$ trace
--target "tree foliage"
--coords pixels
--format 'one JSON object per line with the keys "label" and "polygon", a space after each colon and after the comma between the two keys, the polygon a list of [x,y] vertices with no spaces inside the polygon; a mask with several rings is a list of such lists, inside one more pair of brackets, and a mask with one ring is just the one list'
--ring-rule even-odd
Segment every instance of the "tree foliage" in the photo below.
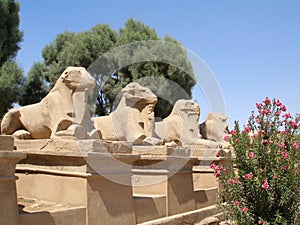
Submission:
{"label": "tree foliage", "polygon": [[0,100],[0,118],[6,113],[8,109],[12,107],[14,103],[18,101],[21,91],[20,86],[23,80],[23,70],[18,67],[17,63],[13,61],[16,54],[19,49],[19,43],[21,42],[23,34],[19,29],[19,4],[13,0],[0,0]]}
{"label": "tree foliage", "polygon": [[23,34],[19,29],[19,21],[20,23],[19,14],[19,3],[14,1],[15,0],[0,0],[0,66],[4,64],[8,59],[10,59],[15,56],[16,52],[20,49],[19,44],[21,42]]}
{"label": "tree foliage", "polygon": [[117,33],[111,29],[108,25],[104,25],[98,24],[90,30],[76,34],[72,32],[66,32],[59,34],[53,42],[48,45],[43,49],[42,54],[46,68],[45,74],[44,74],[47,81],[50,82],[50,86],[53,86],[60,74],[64,71],[67,66],[82,66],[86,68],[101,55],[109,50],[114,47],[117,39]]}
{"label": "tree foliage", "polygon": [[0,104],[0,118],[2,118],[5,113],[6,113],[8,109],[13,107],[13,103],[17,101],[21,91],[21,86],[23,79],[23,70],[19,68],[16,62],[10,61],[7,62],[0,67],[0,99],[1,97]]}
{"label": "tree foliage", "polygon": [[[143,85],[156,89],[152,91],[159,96],[163,96],[166,99],[160,98],[156,108],[156,115],[163,117],[167,116],[170,112],[174,103],[178,99],[174,99],[176,90],[171,90],[167,83],[161,80],[170,80],[178,84],[186,93],[185,98],[190,97],[192,88],[195,82],[191,65],[187,58],[185,50],[181,46],[181,44],[171,37],[167,36],[163,39],[158,36],[155,30],[139,21],[130,19],[125,23],[125,27],[116,32],[107,25],[99,24],[88,31],[78,33],[66,32],[59,34],[53,42],[49,44],[43,49],[42,54],[44,59],[45,69],[41,75],[52,87],[59,76],[67,66],[82,66],[87,68],[104,54],[114,49],[129,43],[134,43],[138,41],[151,41],[155,40],[175,44],[168,51],[168,57],[173,60],[173,64],[159,61],[159,56],[166,54],[166,51],[157,46],[146,43],[141,47],[137,48],[130,46],[130,49],[122,48],[118,54],[111,58],[107,58],[101,66],[100,72],[96,71],[100,77],[97,96],[94,100],[97,101],[96,114],[103,115],[110,113],[114,108],[116,97],[124,86],[133,81],[138,81],[142,78],[147,77],[158,77],[162,79],[144,81]],[[138,61],[148,56],[158,60],[142,61]],[[136,61],[129,65],[124,62]],[[169,103],[168,99],[173,99],[174,102]],[[119,69],[118,65],[125,65]]]}
{"label": "tree foliage", "polygon": [[31,69],[27,75],[27,77],[22,86],[22,90],[21,97],[19,103],[19,104],[23,105],[27,105],[36,103],[41,101],[42,98],[46,95],[49,88],[48,87],[45,82],[43,77],[43,73],[45,70],[45,66],[43,63],[39,62],[33,65]]}

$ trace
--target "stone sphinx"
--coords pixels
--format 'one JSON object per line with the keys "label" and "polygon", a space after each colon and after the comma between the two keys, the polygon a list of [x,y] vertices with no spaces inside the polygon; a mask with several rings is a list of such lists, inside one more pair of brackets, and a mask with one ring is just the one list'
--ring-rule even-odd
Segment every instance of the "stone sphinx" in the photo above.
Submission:
{"label": "stone sphinx", "polygon": [[199,126],[200,133],[204,139],[208,140],[213,141],[220,144],[222,148],[228,148],[230,147],[229,143],[224,141],[224,137],[229,134],[227,119],[228,118],[225,114],[216,112],[212,113],[209,113],[205,122],[201,123]]}
{"label": "stone sphinx", "polygon": [[160,122],[155,122],[155,132],[158,137],[162,139],[164,144],[168,146],[172,146],[181,145],[179,146],[188,145],[196,145],[200,137],[198,123],[199,118],[200,114],[200,108],[198,104],[191,100],[187,100],[181,99],[176,102],[170,115]]}
{"label": "stone sphinx", "polygon": [[153,145],[160,144],[160,140],[153,138],[154,124],[154,108],[157,101],[157,96],[148,88],[144,87],[137,83],[134,82],[129,84],[122,89],[122,97],[119,104],[116,109],[110,115],[106,116],[97,117],[91,118],[93,119],[94,125],[101,135],[103,140],[118,141],[125,141],[130,142],[134,144],[140,144]]}
{"label": "stone sphinx", "polygon": [[206,121],[200,125],[198,124],[200,113],[200,109],[199,105],[195,102],[191,100],[185,100],[181,99],[176,102],[170,115],[162,121],[155,123],[155,133],[158,137],[162,139],[164,144],[167,146],[180,146],[191,145],[200,146],[206,148],[228,148],[230,147],[228,143],[224,142],[224,138],[228,133],[228,126],[226,122],[227,116],[223,114],[219,113],[209,113]]}
{"label": "stone sphinx", "polygon": [[1,133],[7,135],[14,135],[21,139],[26,139],[30,138],[35,139],[46,139],[55,137],[57,135],[75,135],[76,132],[81,134],[81,138],[85,138],[85,130],[86,134],[94,129],[86,106],[87,94],[91,92],[95,86],[94,78],[82,67],[68,67],[57,80],[55,85],[49,93],[38,103],[21,107],[16,109],[12,109],[7,113],[5,115],[1,123]]}

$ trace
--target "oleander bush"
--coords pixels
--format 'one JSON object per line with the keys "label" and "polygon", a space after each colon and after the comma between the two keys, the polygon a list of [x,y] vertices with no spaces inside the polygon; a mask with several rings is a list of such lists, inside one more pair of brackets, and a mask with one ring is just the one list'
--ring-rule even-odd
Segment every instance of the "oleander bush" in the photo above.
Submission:
{"label": "oleander bush", "polygon": [[257,113],[253,111],[246,125],[242,129],[237,121],[230,135],[223,138],[230,143],[234,149],[230,157],[221,151],[218,156],[225,157],[229,163],[211,165],[222,186],[218,198],[218,205],[223,212],[230,224],[260,224],[269,225],[300,224],[299,214],[300,212],[300,178],[299,174],[300,144],[300,119],[299,115],[292,117],[282,102],[278,100],[266,98],[260,103],[256,103]]}

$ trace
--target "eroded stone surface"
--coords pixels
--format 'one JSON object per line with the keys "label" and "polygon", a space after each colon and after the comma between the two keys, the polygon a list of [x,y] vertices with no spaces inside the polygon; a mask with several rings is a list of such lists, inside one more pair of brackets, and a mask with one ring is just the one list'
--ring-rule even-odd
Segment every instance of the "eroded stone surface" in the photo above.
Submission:
{"label": "eroded stone surface", "polygon": [[123,153],[132,154],[132,143],[121,141],[112,141],[97,139],[86,139],[82,140],[70,139],[40,139],[38,140],[15,140],[15,143],[17,150],[28,151],[32,151],[55,152],[94,152],[111,153],[116,154]]}
{"label": "eroded stone surface", "polygon": [[18,138],[25,139],[31,138],[36,139],[54,138],[58,131],[61,137],[65,131],[67,136],[74,135],[74,132],[68,131],[68,129],[73,123],[84,127],[88,132],[92,130],[93,126],[88,113],[86,105],[87,94],[92,91],[95,86],[94,78],[82,67],[68,67],[60,76],[52,90],[38,103],[21,107],[16,109],[11,109],[3,118],[1,125],[1,133],[8,135],[15,134]]}
{"label": "eroded stone surface", "polygon": [[222,142],[224,138],[225,135],[229,134],[227,120],[228,117],[225,114],[221,113],[209,113],[205,122],[200,125],[200,132],[204,139],[212,140],[218,142]]}
{"label": "eroded stone surface", "polygon": [[0,135],[0,151],[12,151],[14,148],[14,138],[12,136],[6,135]]}
{"label": "eroded stone surface", "polygon": [[183,99],[176,102],[170,115],[161,122],[155,123],[155,131],[158,136],[162,139],[164,144],[172,143],[176,143],[176,145],[187,145],[196,144],[200,137],[199,132],[198,122],[200,113],[200,109],[199,105],[195,102],[191,100],[183,100]]}
{"label": "eroded stone surface", "polygon": [[[143,141],[148,137],[153,137],[154,121],[154,107],[157,101],[157,97],[153,94],[151,90],[138,84],[133,82],[129,84],[124,88],[122,90],[123,95],[119,104],[115,111],[112,112],[109,116],[95,117],[93,118],[94,124],[96,128],[102,134],[102,139],[106,140],[117,141],[125,141],[130,142],[134,144],[143,144]],[[151,144],[150,140],[146,144]]]}
{"label": "eroded stone surface", "polygon": [[200,132],[204,139],[208,140],[213,141],[220,144],[223,148],[230,148],[229,143],[224,141],[224,137],[229,134],[227,119],[228,118],[225,114],[221,113],[209,113],[207,117],[206,121],[201,124],[200,125]]}

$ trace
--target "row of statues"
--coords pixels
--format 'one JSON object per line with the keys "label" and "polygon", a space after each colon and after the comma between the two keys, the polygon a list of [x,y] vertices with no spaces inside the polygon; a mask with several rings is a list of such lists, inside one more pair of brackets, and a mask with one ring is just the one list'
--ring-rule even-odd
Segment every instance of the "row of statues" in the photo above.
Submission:
{"label": "row of statues", "polygon": [[10,110],[3,118],[1,122],[1,133],[7,135],[13,135],[18,138],[23,139],[42,139],[71,137],[75,137],[79,139],[94,138],[100,138],[104,140],[117,141],[125,141],[130,142],[136,145],[155,145],[178,146],[204,144],[213,143],[214,146],[222,145],[224,136],[228,133],[227,122],[226,124],[227,116],[221,113],[210,113],[204,123],[199,126],[200,107],[197,103],[191,100],[179,100],[175,103],[171,114],[166,118],[159,122],[155,122],[154,108],[157,102],[157,96],[148,88],[144,87],[139,84],[134,82],[129,84],[122,89],[122,97],[120,102],[116,109],[107,116],[95,117],[91,118],[88,111],[87,102],[88,95],[92,92],[95,87],[95,82],[92,76],[82,67],[68,67],[57,80],[55,85],[49,93],[38,103]]}

